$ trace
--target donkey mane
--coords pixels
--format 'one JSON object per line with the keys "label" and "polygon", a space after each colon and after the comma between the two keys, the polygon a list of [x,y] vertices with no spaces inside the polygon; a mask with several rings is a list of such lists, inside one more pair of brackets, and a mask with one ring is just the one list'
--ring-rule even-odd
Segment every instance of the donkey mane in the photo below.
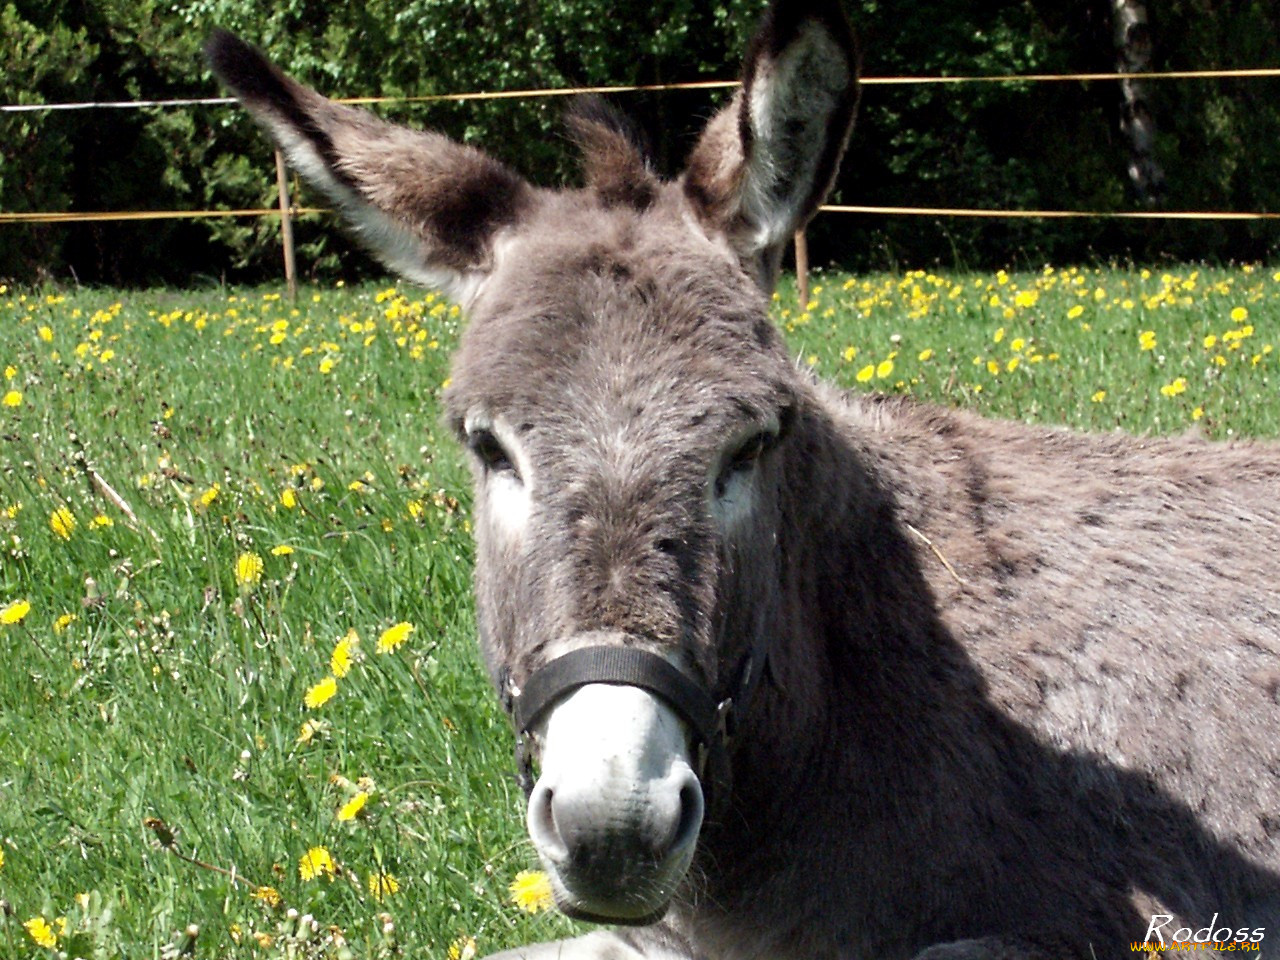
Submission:
{"label": "donkey mane", "polygon": [[626,206],[641,212],[651,206],[657,198],[659,182],[652,169],[652,158],[647,137],[633,119],[597,95],[584,95],[574,99],[566,113],[565,122],[571,137],[580,151],[587,188],[596,192],[604,206]]}

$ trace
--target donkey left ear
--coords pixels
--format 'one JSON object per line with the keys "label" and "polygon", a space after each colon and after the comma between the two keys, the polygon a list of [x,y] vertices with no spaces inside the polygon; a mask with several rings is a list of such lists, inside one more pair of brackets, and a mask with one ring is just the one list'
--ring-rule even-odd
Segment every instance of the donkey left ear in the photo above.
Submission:
{"label": "donkey left ear", "polygon": [[441,290],[465,306],[493,268],[495,245],[501,233],[527,215],[536,202],[536,191],[507,167],[479,151],[436,133],[414,131],[385,122],[367,112],[333,102],[288,77],[253,47],[228,32],[215,30],[204,48],[212,69],[279,145],[292,165],[332,201],[365,245],[387,265],[413,280]]}
{"label": "donkey left ear", "polygon": [[773,0],[747,53],[741,91],[709,123],[693,151],[682,181],[685,194],[706,226],[726,236],[748,271],[768,291],[774,286],[786,241],[811,218],[829,192],[851,131],[859,97],[856,44],[849,24],[837,0]]}

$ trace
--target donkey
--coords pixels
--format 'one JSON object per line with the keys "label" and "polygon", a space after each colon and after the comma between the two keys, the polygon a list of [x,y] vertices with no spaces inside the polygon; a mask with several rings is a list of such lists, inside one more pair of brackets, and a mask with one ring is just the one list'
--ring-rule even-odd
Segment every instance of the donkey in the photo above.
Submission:
{"label": "donkey", "polygon": [[540,190],[480,151],[336,104],[285,76],[245,42],[218,31],[206,47],[215,72],[380,258],[407,277],[443,290],[469,312],[446,397],[447,417],[474,466],[477,612],[483,659],[518,734],[520,768],[529,788],[527,827],[563,911],[613,928],[496,955],[504,960],[1057,960],[1122,956],[1137,942],[1189,941],[1266,952],[1280,939],[1280,597],[1274,585],[1280,530],[1280,447],[1089,434],[989,420],[900,398],[842,394],[798,369],[765,312],[784,244],[827,194],[852,125],[858,96],[853,35],[835,0],[776,0],[748,50],[741,90],[709,123],[676,181],[654,175],[624,123],[597,106],[571,121],[585,158],[584,188]]}

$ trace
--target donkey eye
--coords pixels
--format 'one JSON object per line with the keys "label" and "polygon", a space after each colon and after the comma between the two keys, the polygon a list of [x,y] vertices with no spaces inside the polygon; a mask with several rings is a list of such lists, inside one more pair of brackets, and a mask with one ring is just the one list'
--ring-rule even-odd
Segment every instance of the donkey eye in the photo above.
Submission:
{"label": "donkey eye", "polygon": [[773,431],[761,431],[746,439],[727,459],[715,483],[715,493],[717,497],[723,497],[731,480],[736,476],[750,471],[769,447],[775,438]]}
{"label": "donkey eye", "polygon": [[468,447],[481,462],[487,471],[512,474],[519,480],[519,474],[512,459],[500,442],[491,431],[480,429],[469,434],[467,440]]}

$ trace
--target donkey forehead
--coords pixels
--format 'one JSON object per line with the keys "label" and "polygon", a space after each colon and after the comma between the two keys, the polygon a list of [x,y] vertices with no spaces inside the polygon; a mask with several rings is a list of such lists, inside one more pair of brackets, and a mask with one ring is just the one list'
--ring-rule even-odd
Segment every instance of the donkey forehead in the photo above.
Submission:
{"label": "donkey forehead", "polygon": [[493,274],[470,310],[470,321],[457,353],[447,403],[455,425],[476,413],[517,416],[536,426],[538,414],[555,417],[657,419],[718,428],[725,420],[766,420],[791,401],[795,371],[767,314],[767,301],[733,258],[666,203],[645,210],[617,209],[598,204],[585,191],[572,206],[561,196],[500,245]]}

